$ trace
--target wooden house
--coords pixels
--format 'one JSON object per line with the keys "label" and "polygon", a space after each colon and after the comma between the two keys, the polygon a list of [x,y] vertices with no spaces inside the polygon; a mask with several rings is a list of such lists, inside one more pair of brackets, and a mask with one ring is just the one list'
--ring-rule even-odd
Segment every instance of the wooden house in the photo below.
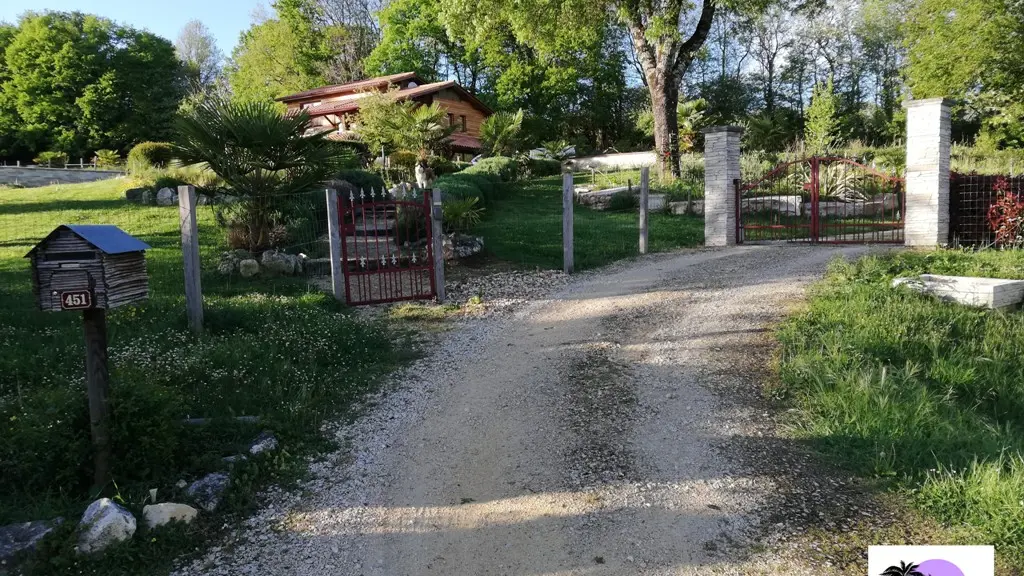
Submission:
{"label": "wooden house", "polygon": [[286,113],[296,113],[302,109],[311,117],[311,130],[332,131],[331,138],[342,140],[351,139],[359,131],[354,117],[359,109],[359,100],[372,91],[385,91],[396,89],[395,97],[402,100],[411,100],[427,105],[437,103],[446,110],[449,125],[457,127],[449,142],[452,151],[459,157],[473,156],[481,151],[480,127],[484,119],[493,114],[492,110],[472,94],[454,81],[426,83],[415,73],[408,72],[343,84],[322,87],[278,98],[289,107]]}
{"label": "wooden house", "polygon": [[107,309],[143,300],[148,297],[148,281],[144,252],[150,246],[112,225],[61,225],[35,246],[25,257],[31,259],[34,291],[40,310],[47,311],[86,309]]}

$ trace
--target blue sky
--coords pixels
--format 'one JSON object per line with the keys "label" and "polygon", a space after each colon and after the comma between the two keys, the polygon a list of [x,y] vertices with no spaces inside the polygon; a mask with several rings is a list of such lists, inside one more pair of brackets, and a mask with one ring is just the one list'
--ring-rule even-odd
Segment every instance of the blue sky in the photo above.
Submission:
{"label": "blue sky", "polygon": [[268,0],[9,0],[0,0],[0,21],[15,22],[18,16],[28,10],[41,11],[45,10],[78,11],[100,15],[121,23],[148,30],[173,41],[184,24],[194,18],[201,20],[214,34],[221,50],[228,56],[236,43],[240,33],[249,27],[253,10],[259,6],[268,6]]}

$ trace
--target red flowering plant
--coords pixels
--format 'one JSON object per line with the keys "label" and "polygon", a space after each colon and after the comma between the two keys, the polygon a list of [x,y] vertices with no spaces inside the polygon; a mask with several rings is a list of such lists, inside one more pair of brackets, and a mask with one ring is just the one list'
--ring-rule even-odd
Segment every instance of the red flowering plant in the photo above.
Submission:
{"label": "red flowering plant", "polygon": [[993,187],[993,191],[997,196],[996,201],[989,207],[988,216],[989,225],[996,235],[996,244],[1008,248],[1019,248],[1024,246],[1024,198],[1010,191],[1010,182],[1004,177],[998,177]]}

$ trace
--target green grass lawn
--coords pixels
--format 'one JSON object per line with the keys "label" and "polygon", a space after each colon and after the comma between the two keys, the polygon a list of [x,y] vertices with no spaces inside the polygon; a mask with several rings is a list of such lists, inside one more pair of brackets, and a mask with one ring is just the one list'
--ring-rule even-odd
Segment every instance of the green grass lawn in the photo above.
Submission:
{"label": "green grass lawn", "polygon": [[778,394],[799,409],[794,432],[864,476],[875,477],[952,530],[958,543],[994,544],[1002,561],[1024,568],[1024,313],[985,311],[948,303],[889,286],[893,277],[926,273],[1024,279],[1024,252],[980,252],[938,251],[898,253],[833,264],[826,280],[814,290],[808,307],[786,323],[778,334],[782,345]]}
{"label": "green grass lawn", "polygon": [[[487,250],[497,258],[523,266],[557,269],[562,268],[562,194],[560,176],[526,181],[512,185],[487,207],[484,219],[473,231],[484,238]],[[576,205],[574,213],[575,266],[580,270],[597,267],[638,254],[638,215],[634,212],[602,212]],[[703,219],[695,216],[669,215],[660,212],[649,214],[649,247],[651,252],[665,251],[679,247],[696,246],[703,244]]]}
{"label": "green grass lawn", "polygon": [[[207,208],[200,211],[206,326],[200,336],[188,332],[184,311],[182,264],[177,207],[141,207],[123,202],[117,180],[31,189],[0,189],[0,524],[65,516],[69,521],[40,551],[37,562],[29,564],[31,573],[150,574],[165,569],[176,552],[197,547],[224,523],[205,514],[192,526],[147,533],[139,514],[149,489],[157,488],[160,501],[181,501],[175,482],[225,468],[222,457],[238,453],[265,428],[274,431],[285,449],[268,457],[253,458],[235,470],[223,511],[234,514],[248,507],[256,490],[270,481],[293,475],[300,467],[299,456],[324,446],[319,429],[324,420],[336,416],[409,353],[404,338],[382,323],[356,319],[327,296],[308,287],[304,279],[278,279],[272,282],[226,281],[212,271],[224,237]],[[114,481],[103,493],[120,498],[140,519],[136,538],[99,560],[79,559],[71,551],[74,525],[90,499],[91,460],[84,376],[84,353],[80,313],[39,313],[32,298],[29,264],[23,256],[55,226],[67,223],[112,223],[152,245],[147,257],[152,295],[146,304],[116,309],[107,314],[113,409]],[[203,426],[183,425],[183,417],[212,417],[213,423]],[[259,415],[259,425],[235,423],[232,416]]]}

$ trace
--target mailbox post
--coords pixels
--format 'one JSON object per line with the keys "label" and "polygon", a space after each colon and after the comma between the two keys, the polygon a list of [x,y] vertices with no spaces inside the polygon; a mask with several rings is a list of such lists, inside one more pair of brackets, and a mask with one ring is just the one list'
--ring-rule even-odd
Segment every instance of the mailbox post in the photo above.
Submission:
{"label": "mailbox post", "polygon": [[86,378],[94,459],[94,488],[102,487],[110,479],[110,434],[109,375],[107,363],[106,309],[144,300],[149,296],[144,252],[150,246],[112,225],[66,225],[58,227],[32,249],[26,256],[32,263],[33,287],[40,309],[44,311],[82,310],[86,352]]}

